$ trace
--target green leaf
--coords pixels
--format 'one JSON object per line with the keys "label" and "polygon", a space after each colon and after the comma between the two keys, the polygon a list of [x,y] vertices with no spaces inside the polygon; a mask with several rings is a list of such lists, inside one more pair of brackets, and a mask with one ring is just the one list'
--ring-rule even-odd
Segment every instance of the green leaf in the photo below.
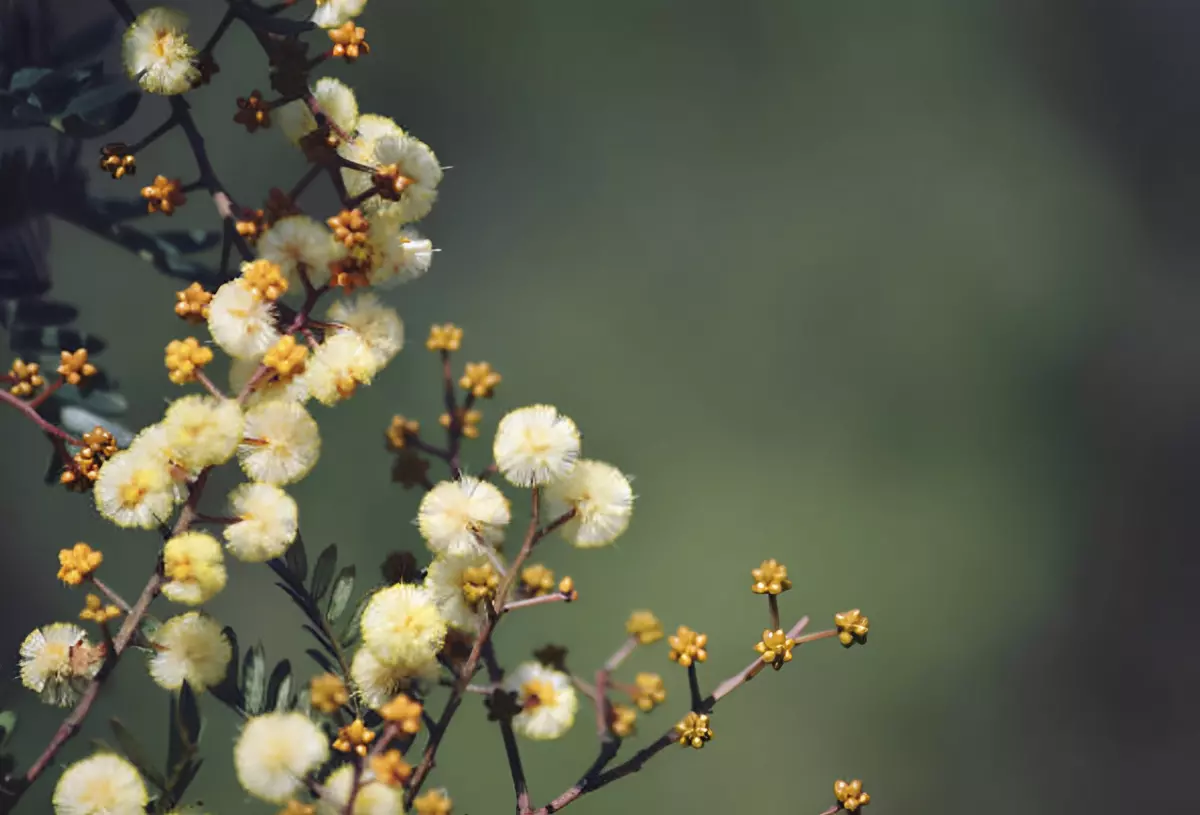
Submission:
{"label": "green leaf", "polygon": [[231,657],[227,665],[225,677],[216,685],[210,688],[209,692],[220,701],[236,711],[241,711],[243,707],[243,702],[238,684],[239,648],[237,637],[233,629],[227,626],[222,630],[231,645]]}
{"label": "green leaf", "polygon": [[9,740],[15,728],[17,720],[17,715],[14,711],[7,710],[0,712],[0,747],[3,747]]}
{"label": "green leaf", "polygon": [[314,648],[310,648],[305,651],[325,672],[336,674],[341,672],[335,667],[333,662],[325,652]]}
{"label": "green leaf", "polygon": [[141,773],[147,780],[160,790],[167,790],[167,783],[164,775],[150,760],[147,753],[130,731],[118,719],[114,718],[110,720],[111,729],[122,753]]}
{"label": "green leaf", "polygon": [[285,710],[289,707],[292,682],[292,674],[289,660],[285,659],[277,663],[271,674],[268,684],[264,710]]}
{"label": "green leaf", "polygon": [[298,532],[295,539],[284,555],[284,564],[302,587],[307,577],[307,558],[302,537]]}
{"label": "green leaf", "polygon": [[320,554],[314,568],[310,588],[310,593],[314,603],[319,601],[329,589],[337,562],[337,551],[336,544],[329,544]]}
{"label": "green leaf", "polygon": [[182,735],[188,745],[194,746],[198,745],[202,728],[202,720],[199,710],[197,697],[190,685],[185,681],[181,686],[177,701]]}
{"label": "green leaf", "polygon": [[242,669],[242,685],[241,690],[244,708],[247,714],[256,715],[264,712],[267,687],[267,677],[265,669],[265,656],[262,644],[257,644],[247,652]]}
{"label": "green leaf", "polygon": [[141,92],[121,78],[113,78],[107,81],[101,80],[102,84],[83,91],[72,98],[61,115],[52,121],[51,125],[67,135],[79,138],[93,138],[104,134],[120,126],[130,119],[138,107],[142,96]]}
{"label": "green leaf", "polygon": [[356,578],[356,569],[354,564],[343,568],[334,580],[326,615],[326,619],[331,623],[336,622],[346,609],[352,597]]}
{"label": "green leaf", "polygon": [[343,647],[349,647],[357,640],[359,624],[362,614],[372,595],[368,592],[358,601],[353,612],[347,619],[338,638]]}

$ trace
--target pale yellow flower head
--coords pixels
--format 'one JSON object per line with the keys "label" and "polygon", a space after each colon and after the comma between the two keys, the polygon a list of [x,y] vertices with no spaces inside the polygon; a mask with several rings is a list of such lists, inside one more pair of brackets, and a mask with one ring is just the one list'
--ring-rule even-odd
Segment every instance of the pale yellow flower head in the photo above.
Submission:
{"label": "pale yellow flower head", "polygon": [[[367,781],[360,788],[355,798],[352,815],[400,815],[403,811],[403,790],[377,781]],[[340,767],[329,775],[323,783],[322,795],[317,805],[318,815],[344,815],[354,783],[354,768],[347,764]]]}
{"label": "pale yellow flower head", "polygon": [[173,96],[187,91],[200,79],[200,72],[194,62],[197,53],[187,37],[188,18],[181,11],[156,6],[141,13],[125,32],[122,47],[122,58],[126,72],[147,92]]}
{"label": "pale yellow flower head", "polygon": [[293,712],[289,713],[269,713],[251,718],[243,728],[234,750],[234,763],[239,783],[250,794],[267,802],[283,804],[303,787],[305,777],[329,757],[329,744],[322,729],[304,714]]}
{"label": "pale yellow flower head", "polygon": [[20,645],[20,678],[25,687],[37,693],[43,702],[59,707],[69,707],[77,702],[87,684],[102,665],[102,656],[98,649],[89,643],[85,631],[77,625],[64,623],[52,623],[33,630]]}
{"label": "pale yellow flower head", "polygon": [[169,690],[178,690],[185,680],[196,692],[201,692],[224,679],[228,663],[232,656],[232,648],[219,623],[209,617],[193,611],[172,618],[163,623],[153,635],[154,655],[149,660],[149,671],[152,678],[159,686]]}
{"label": "pale yellow flower head", "polygon": [[303,479],[316,463],[320,450],[320,438],[317,423],[301,404],[285,400],[266,400],[246,411],[244,429],[245,437],[237,452],[243,470],[253,480],[276,485],[284,485]]}
{"label": "pale yellow flower head", "polygon": [[[322,77],[313,84],[312,92],[322,112],[341,132],[350,133],[354,131],[358,120],[358,105],[354,92],[348,85],[332,77]],[[271,115],[286,137],[295,144],[306,135],[317,129],[317,121],[306,100],[295,100],[273,110]]]}
{"label": "pale yellow flower head", "polygon": [[634,497],[629,479],[614,466],[600,461],[579,460],[570,474],[548,485],[545,493],[547,518],[556,518],[574,508],[575,516],[561,528],[562,536],[579,548],[598,547],[612,542],[627,529],[632,512]]}
{"label": "pale yellow flower head", "polygon": [[348,329],[334,332],[321,343],[313,353],[304,377],[306,386],[312,396],[323,404],[331,406],[353,395],[360,385],[369,385],[379,368],[375,354],[366,340],[355,331]]}
{"label": "pale yellow flower head", "polygon": [[422,585],[400,583],[381,589],[372,596],[364,609],[360,624],[364,645],[380,662],[393,667],[402,667],[412,673],[419,673],[436,663],[436,657],[442,647],[448,626],[438,609],[431,592]]}
{"label": "pale yellow flower head", "polygon": [[464,476],[457,480],[439,483],[424,496],[419,507],[417,522],[419,530],[431,551],[440,554],[463,554],[482,550],[482,546],[496,547],[502,540],[505,528],[511,520],[510,502],[495,485],[470,476]]}
{"label": "pale yellow flower head", "polygon": [[276,325],[276,307],[272,301],[259,299],[242,280],[236,279],[219,286],[208,307],[208,326],[214,341],[229,356],[240,359],[258,360],[279,340],[280,334]]}
{"label": "pale yellow flower head", "polygon": [[93,490],[96,507],[101,515],[118,526],[149,529],[167,521],[178,498],[176,484],[168,470],[168,462],[153,453],[131,448],[117,453],[102,465]]}
{"label": "pale yellow flower head", "polygon": [[242,436],[243,418],[241,408],[235,400],[202,395],[189,395],[176,400],[169,406],[162,422],[172,453],[185,468],[195,471],[227,462],[232,457]]}
{"label": "pale yellow flower head", "polygon": [[143,815],[149,799],[145,784],[135,767],[127,760],[113,753],[96,754],[72,764],[64,771],[55,788],[52,801],[56,815]]}
{"label": "pale yellow flower head", "polygon": [[493,448],[495,462],[501,473],[514,485],[524,487],[540,486],[569,475],[574,468],[580,453],[580,434],[574,422],[549,405],[534,405],[517,409],[504,416],[498,425]]}
{"label": "pale yellow flower head", "polygon": [[365,292],[351,299],[338,300],[328,309],[328,320],[347,327],[364,340],[370,350],[377,369],[382,369],[404,346],[404,325],[395,309],[385,305],[372,292]]}
{"label": "pale yellow flower head", "polygon": [[201,532],[187,532],[168,540],[163,551],[164,573],[168,580],[161,591],[167,599],[187,605],[199,605],[206,602],[222,590],[226,583],[226,572],[223,553],[220,544],[211,535]]}
{"label": "pale yellow flower head", "polygon": [[573,723],[578,706],[576,693],[569,676],[535,661],[530,661],[520,665],[505,678],[504,688],[517,693],[517,701],[523,711],[513,718],[513,729],[519,734],[535,740],[557,739],[566,733]]}
{"label": "pale yellow flower head", "polygon": [[252,482],[239,485],[229,496],[231,511],[238,521],[224,527],[223,533],[230,553],[241,560],[249,562],[263,562],[283,555],[295,539],[298,529],[298,509],[295,500],[280,488],[269,484]]}

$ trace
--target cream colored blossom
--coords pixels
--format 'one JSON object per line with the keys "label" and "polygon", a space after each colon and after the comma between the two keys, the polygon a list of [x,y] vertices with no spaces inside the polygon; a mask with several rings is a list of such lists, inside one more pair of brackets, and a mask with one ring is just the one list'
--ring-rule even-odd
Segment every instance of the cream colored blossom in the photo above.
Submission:
{"label": "cream colored blossom", "polygon": [[514,485],[525,487],[544,485],[568,475],[572,472],[580,453],[580,434],[574,422],[550,405],[534,405],[514,410],[502,418],[497,429],[493,449],[495,461],[501,473]]}
{"label": "cream colored blossom", "polygon": [[192,88],[201,76],[194,62],[197,52],[187,38],[188,19],[182,12],[162,7],[154,7],[141,13],[128,28],[123,38],[122,57],[126,72],[147,92],[168,95],[180,94]]}
{"label": "cream colored blossom", "polygon": [[429,588],[442,615],[451,627],[477,634],[485,614],[487,598],[495,596],[498,579],[490,557],[477,547],[454,555],[445,554],[435,557],[427,570],[425,585]]}
{"label": "cream colored blossom", "polygon": [[173,459],[189,470],[197,471],[206,467],[221,464],[231,459],[242,437],[243,417],[240,405],[234,400],[202,395],[189,395],[175,400],[166,411],[162,424]]}
{"label": "cream colored blossom", "polygon": [[177,485],[168,470],[168,463],[143,448],[139,450],[131,449],[119,452],[102,465],[93,489],[96,508],[102,516],[119,526],[149,529],[166,522],[174,507],[178,496]]}
{"label": "cream colored blossom", "polygon": [[[292,401],[303,404],[310,398],[303,376],[293,376],[286,381],[264,374],[257,379],[253,390],[245,400],[245,404],[252,406],[266,400],[277,399]],[[257,374],[261,364],[259,359],[242,359],[232,358],[229,371],[229,388],[231,393],[240,394],[249,381]]]}
{"label": "cream colored blossom", "polygon": [[[313,85],[312,92],[322,113],[342,132],[349,133],[354,131],[358,117],[358,104],[353,90],[343,82],[331,77],[322,77]],[[294,143],[299,142],[303,137],[317,129],[317,121],[306,100],[301,99],[292,101],[273,110],[271,115],[286,137]]]}
{"label": "cream colored blossom", "polygon": [[212,536],[202,532],[186,532],[170,539],[163,548],[163,569],[168,581],[162,588],[163,595],[172,601],[188,605],[199,605],[206,602],[222,590],[226,583],[226,573],[221,546]]}
{"label": "cream colored blossom", "polygon": [[250,482],[239,485],[229,496],[231,511],[237,522],[225,526],[224,533],[229,551],[238,559],[249,562],[263,562],[283,555],[295,539],[298,529],[298,509],[295,500],[280,488],[270,484]]}
{"label": "cream colored blossom", "polygon": [[276,312],[274,304],[270,301],[261,300],[239,278],[224,284],[217,289],[209,305],[208,316],[208,326],[214,341],[227,354],[237,359],[259,360],[281,337],[276,325]]}
{"label": "cream colored blossom", "polygon": [[374,166],[395,166],[400,174],[409,181],[397,201],[384,203],[379,206],[404,224],[422,219],[429,213],[437,197],[437,188],[444,174],[435,154],[425,143],[407,134],[402,136],[388,135],[380,139],[376,146]]}
{"label": "cream colored blossom", "polygon": [[127,760],[113,753],[101,752],[74,763],[64,771],[55,788],[52,801],[56,815],[143,815],[149,800],[144,782],[135,767]]}
{"label": "cream colored blossom", "polygon": [[372,285],[383,288],[411,281],[425,274],[431,266],[434,249],[431,241],[423,237],[414,227],[407,225],[398,215],[397,210],[385,207],[371,217],[368,232],[368,239],[374,252],[375,263],[369,276]]}
{"label": "cream colored blossom", "polygon": [[20,645],[20,676],[23,686],[39,694],[42,702],[59,707],[69,707],[77,702],[90,679],[97,673],[102,663],[102,653],[88,642],[85,630],[75,624],[53,623],[33,630]]}
{"label": "cream colored blossom", "polygon": [[418,527],[430,550],[436,553],[461,554],[480,550],[481,546],[497,546],[503,539],[504,529],[511,520],[510,502],[499,489],[492,484],[470,476],[464,476],[457,480],[439,483],[423,497],[418,512]]}
{"label": "cream colored blossom", "polygon": [[329,756],[329,744],[322,729],[301,712],[280,713],[276,712],[253,717],[247,721],[235,746],[234,761],[238,781],[248,793],[270,803],[283,804],[303,787],[306,776],[321,765]]}
{"label": "cream colored blossom", "polygon": [[260,403],[246,412],[245,425],[245,437],[237,452],[242,468],[251,479],[279,486],[295,482],[306,476],[318,460],[320,449],[320,438],[317,424],[303,406],[294,402],[274,400]]}
{"label": "cream colored blossom", "polygon": [[300,288],[300,271],[304,272],[311,285],[320,286],[329,282],[331,274],[330,265],[345,256],[345,247],[336,240],[331,230],[324,224],[306,215],[292,215],[275,222],[258,243],[257,247],[261,258],[269,260],[277,265],[290,284]]}
{"label": "cream colored blossom", "polygon": [[317,0],[316,8],[310,20],[319,27],[328,29],[337,27],[361,14],[368,0]]}
{"label": "cream colored blossom", "polygon": [[312,354],[304,377],[306,386],[312,396],[323,404],[331,406],[349,397],[355,393],[359,385],[369,385],[379,367],[375,354],[366,340],[353,330],[341,330],[328,335]]}
{"label": "cream colored blossom", "polygon": [[634,498],[629,479],[615,467],[603,462],[580,459],[570,474],[548,486],[545,493],[547,518],[555,518],[574,508],[576,515],[562,527],[562,536],[581,549],[609,544],[625,531],[629,524]]}
{"label": "cream colored blossom", "polygon": [[517,700],[523,711],[512,720],[513,729],[519,734],[535,740],[557,739],[566,733],[573,723],[578,706],[576,693],[569,676],[535,661],[530,661],[520,665],[505,678],[504,687],[517,694]]}
{"label": "cream colored blossom", "polygon": [[[352,815],[401,815],[403,811],[403,793],[402,789],[368,779],[360,787],[354,799]],[[354,786],[355,774],[354,766],[346,764],[333,771],[322,784],[322,794],[317,806],[317,815],[344,815]]]}
{"label": "cream colored blossom", "polygon": [[232,656],[232,647],[218,622],[195,611],[182,614],[167,620],[154,632],[153,639],[155,654],[150,658],[149,671],[152,678],[159,686],[169,690],[178,690],[185,681],[198,693],[218,683],[224,678],[228,663]]}
{"label": "cream colored blossom", "polygon": [[381,369],[404,347],[404,325],[395,309],[384,305],[374,293],[366,292],[349,299],[336,301],[328,311],[328,319],[352,330],[365,341],[372,354],[376,368]]}
{"label": "cream colored blossom", "polygon": [[439,666],[436,660],[412,665],[389,665],[380,661],[365,647],[360,647],[352,658],[350,669],[350,677],[359,697],[370,708],[379,709],[389,702],[400,692],[408,688],[414,680],[432,680],[436,677]]}
{"label": "cream colored blossom", "polygon": [[378,590],[371,598],[364,609],[360,623],[364,646],[381,662],[391,667],[403,667],[412,674],[420,673],[436,663],[437,654],[441,650],[447,630],[447,624],[438,609],[431,592],[425,586],[400,583]]}
{"label": "cream colored blossom", "polygon": [[[360,165],[372,167],[375,163],[375,151],[380,141],[387,137],[403,138],[405,133],[392,119],[374,114],[363,114],[358,118],[356,130],[351,138],[339,144],[337,151],[341,157]],[[349,168],[342,168],[341,173],[349,195],[359,196],[371,188],[373,181],[369,174]],[[373,197],[363,203],[362,210],[373,213],[379,206],[380,199]]]}

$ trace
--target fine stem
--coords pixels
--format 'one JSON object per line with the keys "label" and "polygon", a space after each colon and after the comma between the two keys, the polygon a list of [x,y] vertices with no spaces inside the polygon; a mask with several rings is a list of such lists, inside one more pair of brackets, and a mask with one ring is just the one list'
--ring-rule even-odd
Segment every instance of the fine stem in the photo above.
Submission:
{"label": "fine stem", "polygon": [[687,669],[691,701],[691,710],[698,712],[703,703],[703,698],[700,689],[698,678],[698,674],[695,661],[688,665]]}
{"label": "fine stem", "polygon": [[83,447],[83,442],[44,419],[30,404],[12,394],[6,390],[0,389],[0,402],[7,403],[22,413],[42,430],[46,433],[69,444],[79,447]]}
{"label": "fine stem", "polygon": [[94,575],[90,575],[88,579],[109,601],[119,607],[124,613],[128,614],[131,610],[131,606],[119,595]]}
{"label": "fine stem", "polygon": [[774,594],[768,594],[768,599],[770,619],[770,630],[773,632],[779,630],[781,625],[780,620],[780,614],[778,602],[778,596]]}

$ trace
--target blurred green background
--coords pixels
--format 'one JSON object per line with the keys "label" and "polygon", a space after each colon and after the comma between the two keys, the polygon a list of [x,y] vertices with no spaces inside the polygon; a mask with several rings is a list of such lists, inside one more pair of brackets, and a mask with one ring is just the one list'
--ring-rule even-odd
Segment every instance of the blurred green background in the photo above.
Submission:
{"label": "blurred green background", "polygon": [[[1196,449],[1195,238],[1184,209],[1194,185],[1195,99],[1194,17],[1180,4],[937,2],[835,4],[779,0],[609,0],[604,3],[372,0],[363,17],[373,52],[356,65],[329,69],[355,86],[362,110],[394,116],[451,166],[425,231],[441,249],[428,276],[390,294],[412,344],[370,388],[335,410],[316,408],[325,446],[316,473],[294,489],[310,551],[331,541],[371,579],[389,550],[421,547],[411,522],[419,495],[392,485],[381,433],[394,412],[437,425],[439,367],[421,343],[432,321],[465,326],[463,360],[490,360],[505,377],[468,459],[483,468],[496,418],[521,403],[552,402],[581,425],[586,455],[611,461],[636,476],[637,506],[631,531],[612,548],[587,553],[550,539],[538,557],[575,578],[583,600],[511,617],[498,640],[509,667],[546,641],[569,644],[572,665],[589,673],[619,644],[627,611],[642,607],[710,634],[707,688],[746,664],[766,619],[762,600],[749,592],[749,570],[767,556],[788,564],[796,586],[782,601],[785,618],[811,614],[818,629],[837,611],[860,606],[872,619],[871,643],[848,651],[819,642],[717,707],[714,742],[704,751],[669,751],[640,773],[574,805],[576,812],[738,811],[757,806],[813,815],[828,806],[835,778],[862,777],[878,812],[1114,811],[1187,801],[1185,789],[1153,783],[1196,759],[1195,658],[1177,654],[1182,623],[1194,616],[1190,456]],[[5,453],[0,508],[5,593],[0,666],[14,677],[16,645],[33,625],[73,616],[82,599],[55,581],[56,550],[82,539],[104,550],[106,580],[133,595],[153,561],[156,536],[108,527],[83,498],[41,485],[45,441],[11,411],[0,411]],[[132,424],[150,423],[177,392],[162,371],[162,346],[187,332],[171,312],[175,285],[121,251],[59,224],[51,244],[56,295],[85,307],[81,324],[110,341],[103,363],[133,400]],[[305,163],[274,130],[251,136],[230,122],[235,97],[268,85],[259,48],[238,28],[220,45],[215,83],[190,96],[219,172],[239,202],[253,204],[299,177]],[[453,727],[434,778],[466,815],[511,810],[511,791],[498,732],[471,698]],[[231,563],[230,587],[207,610],[307,671],[299,616],[261,568]],[[61,756],[73,760],[116,714],[154,745],[162,739],[167,702],[134,658],[122,664],[84,733]],[[590,715],[585,708],[565,741],[523,746],[534,799],[542,804],[571,785],[595,754]],[[232,782],[233,715],[207,701],[207,763],[192,791],[216,812],[267,812]],[[686,679],[657,646],[635,654],[628,669],[663,671],[675,706],[642,719],[641,740],[651,741],[686,704]],[[21,711],[18,758],[27,765],[60,720],[10,680],[5,702]],[[182,139],[173,135],[138,156],[143,176],[193,174]],[[164,117],[165,103],[149,98],[119,135],[131,142]],[[224,4],[183,1],[202,40]],[[197,193],[177,222],[211,224],[211,205]],[[17,811],[45,812],[54,779],[44,779]],[[139,182],[114,182],[94,173],[97,191],[134,194]],[[324,217],[337,207],[322,184],[306,203]],[[81,14],[107,13],[98,2],[73,4]]]}

